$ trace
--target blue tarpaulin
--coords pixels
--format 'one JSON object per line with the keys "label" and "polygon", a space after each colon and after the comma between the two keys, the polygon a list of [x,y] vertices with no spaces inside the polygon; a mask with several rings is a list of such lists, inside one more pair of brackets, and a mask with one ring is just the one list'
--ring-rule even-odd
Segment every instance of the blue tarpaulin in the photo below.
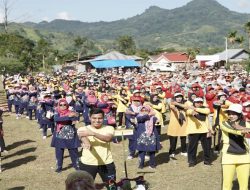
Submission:
{"label": "blue tarpaulin", "polygon": [[100,61],[91,61],[90,63],[96,68],[106,68],[123,67],[139,67],[140,65],[140,64],[133,60],[104,60]]}

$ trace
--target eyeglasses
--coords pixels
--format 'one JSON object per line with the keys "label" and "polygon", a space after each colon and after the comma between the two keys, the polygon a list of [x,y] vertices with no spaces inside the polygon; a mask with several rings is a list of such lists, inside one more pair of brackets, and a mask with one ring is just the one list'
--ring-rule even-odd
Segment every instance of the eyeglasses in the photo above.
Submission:
{"label": "eyeglasses", "polygon": [[66,104],[61,104],[58,106],[66,106]]}

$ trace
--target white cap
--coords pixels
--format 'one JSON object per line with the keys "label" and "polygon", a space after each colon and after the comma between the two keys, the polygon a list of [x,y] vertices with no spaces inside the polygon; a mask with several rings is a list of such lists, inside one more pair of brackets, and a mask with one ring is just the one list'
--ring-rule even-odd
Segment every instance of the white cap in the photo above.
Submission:
{"label": "white cap", "polygon": [[157,87],[156,85],[156,89],[160,88],[161,90],[162,87],[158,85]]}
{"label": "white cap", "polygon": [[228,96],[223,92],[219,92],[217,96]]}
{"label": "white cap", "polygon": [[134,89],[133,94],[135,93],[139,93],[141,91],[137,90],[135,90]]}
{"label": "white cap", "polygon": [[198,97],[199,98],[195,98],[194,101],[195,102],[203,102],[203,99]]}
{"label": "white cap", "polygon": [[179,96],[183,96],[183,94],[179,93],[175,93],[174,96],[175,97]]}
{"label": "white cap", "polygon": [[249,106],[250,105],[250,101],[246,101],[248,102],[244,102],[243,105],[245,107]]}
{"label": "white cap", "polygon": [[231,104],[227,110],[225,111],[232,111],[238,113],[242,113],[243,107],[239,104]]}

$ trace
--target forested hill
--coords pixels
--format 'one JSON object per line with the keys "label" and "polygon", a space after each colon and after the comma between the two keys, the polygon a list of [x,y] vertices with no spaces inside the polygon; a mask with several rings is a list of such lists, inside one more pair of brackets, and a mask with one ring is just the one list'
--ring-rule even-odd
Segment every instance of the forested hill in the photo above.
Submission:
{"label": "forested hill", "polygon": [[151,49],[161,47],[165,48],[170,47],[180,48],[187,47],[198,47],[202,48],[207,47],[224,47],[224,37],[231,31],[236,30],[241,31],[242,35],[246,35],[243,32],[243,26],[245,23],[250,21],[250,14],[244,14],[231,11],[214,0],[193,0],[184,6],[170,10],[164,9],[154,6],[150,7],[143,13],[130,18],[111,22],[101,22],[89,23],[77,21],[56,20],[49,22],[44,21],[37,24],[33,23],[24,23],[23,25],[32,29],[36,32],[42,31],[53,32],[63,32],[70,34],[85,36],[94,40],[105,42],[111,41],[122,35],[129,35],[133,37],[139,48],[147,48]]}

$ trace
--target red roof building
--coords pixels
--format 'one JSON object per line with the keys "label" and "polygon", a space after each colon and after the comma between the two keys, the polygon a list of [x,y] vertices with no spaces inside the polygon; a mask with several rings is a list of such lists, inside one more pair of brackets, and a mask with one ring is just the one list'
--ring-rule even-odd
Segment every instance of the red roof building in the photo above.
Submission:
{"label": "red roof building", "polygon": [[173,63],[182,63],[180,62],[184,63],[185,61],[185,63],[189,61],[188,56],[186,53],[178,52],[174,52],[172,53],[164,53],[160,54],[156,60],[154,61],[158,62],[162,60],[163,58],[166,62]]}
{"label": "red roof building", "polygon": [[157,64],[161,65],[161,67],[165,67],[162,65],[167,65],[173,67],[178,70],[181,70],[191,66],[191,62],[193,65],[194,59],[190,60],[188,54],[184,52],[178,52],[168,53],[164,52],[166,53],[162,53],[156,56],[150,56],[148,62],[147,60],[146,67],[148,64],[148,66],[152,71],[151,66],[152,68],[156,68],[158,67]]}

